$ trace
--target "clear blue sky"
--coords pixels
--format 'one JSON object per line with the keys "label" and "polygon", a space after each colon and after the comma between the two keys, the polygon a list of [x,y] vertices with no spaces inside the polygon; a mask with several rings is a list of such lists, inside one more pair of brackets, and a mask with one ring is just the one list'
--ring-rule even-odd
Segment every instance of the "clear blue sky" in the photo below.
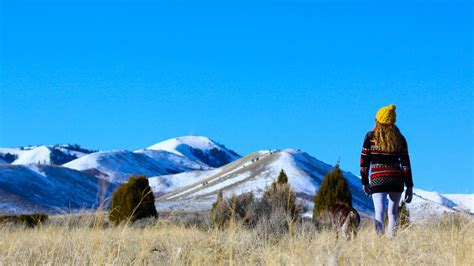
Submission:
{"label": "clear blue sky", "polygon": [[208,136],[244,155],[260,149],[283,148],[289,147],[303,150],[332,165],[341,157],[341,167],[358,174],[359,156],[364,134],[374,126],[374,115],[379,107],[393,103],[397,105],[399,127],[407,138],[412,159],[415,187],[453,193],[474,193],[473,124],[473,7],[471,1],[258,1],[179,1],[152,3],[156,1],[43,1],[1,0],[0,77],[0,147],[10,147],[33,144],[77,143],[85,147],[104,150],[142,148],[172,137],[191,134]]}

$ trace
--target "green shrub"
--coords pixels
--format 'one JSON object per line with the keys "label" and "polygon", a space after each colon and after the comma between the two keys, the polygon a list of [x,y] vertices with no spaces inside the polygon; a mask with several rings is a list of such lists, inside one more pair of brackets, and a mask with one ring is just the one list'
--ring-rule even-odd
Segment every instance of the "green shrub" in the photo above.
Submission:
{"label": "green shrub", "polygon": [[282,180],[278,178],[264,194],[263,197],[257,200],[251,205],[251,209],[249,212],[249,218],[248,225],[255,228],[259,236],[270,240],[274,238],[279,239],[279,237],[288,232],[295,225],[301,221],[301,215],[305,210],[304,206],[299,202],[297,201],[296,194],[292,191],[291,186],[287,183],[277,181]]}
{"label": "green shrub", "polygon": [[272,210],[279,209],[283,210],[288,213],[293,220],[299,218],[301,214],[304,210],[303,206],[301,204],[297,203],[297,199],[296,194],[291,188],[290,184],[286,183],[279,183],[277,182],[272,184],[272,186],[263,194],[262,201],[266,201],[266,205],[270,206]]}
{"label": "green shrub", "polygon": [[296,194],[292,190],[287,177],[282,169],[279,176],[264,193],[262,198],[255,200],[253,204],[248,207],[252,208],[248,212],[248,219],[247,224],[252,227],[256,227],[265,231],[265,234],[272,232],[276,234],[287,231],[289,227],[289,223],[293,223],[300,220],[302,214],[305,210],[304,206],[299,202],[297,200]]}
{"label": "green shrub", "polygon": [[338,164],[334,169],[325,176],[318,191],[316,193],[314,200],[313,218],[317,218],[333,204],[338,202],[339,203],[343,203],[352,206],[352,198],[350,190],[347,182],[343,175],[342,171],[340,169]]}
{"label": "green shrub", "polygon": [[211,228],[212,224],[211,223],[210,217],[204,213],[178,213],[180,214],[171,215],[166,219],[172,224],[180,226],[187,228],[195,228],[200,230],[207,231]]}
{"label": "green shrub", "polygon": [[254,202],[254,198],[251,192],[242,194],[237,196],[233,195],[231,198],[225,199],[223,197],[222,191],[220,191],[216,201],[213,205],[210,212],[210,218],[212,225],[213,225],[219,228],[223,228],[227,226],[231,221],[246,224],[250,220],[249,213],[250,207]]}
{"label": "green shrub", "polygon": [[157,218],[158,216],[154,203],[154,196],[149,184],[148,179],[144,176],[131,176],[128,182],[122,185],[113,192],[111,203],[111,207],[109,211],[109,219],[112,223],[117,224],[124,222],[132,222],[144,218],[152,217]]}
{"label": "green shrub", "polygon": [[214,202],[210,211],[210,217],[211,223],[215,226],[219,228],[223,228],[227,220],[229,215],[228,211],[228,207],[226,206],[222,191],[219,191],[216,201],[217,202]]}
{"label": "green shrub", "polygon": [[288,233],[290,230],[290,224],[293,220],[291,216],[284,209],[280,208],[272,208],[269,212],[262,216],[258,219],[255,225],[255,231],[259,238],[264,239],[268,241],[277,241],[281,239],[281,237]]}
{"label": "green shrub", "polygon": [[35,213],[37,214],[19,215],[14,215],[0,216],[0,224],[7,224],[9,223],[18,225],[22,225],[30,227],[33,227],[44,222],[48,219],[48,215],[41,213]]}
{"label": "green shrub", "polygon": [[249,211],[251,206],[254,202],[254,197],[252,192],[248,192],[237,196],[234,195],[230,198],[229,203],[230,208],[231,212],[231,216],[235,218],[237,220],[235,221],[240,221],[244,223],[245,224],[248,222],[249,218]]}

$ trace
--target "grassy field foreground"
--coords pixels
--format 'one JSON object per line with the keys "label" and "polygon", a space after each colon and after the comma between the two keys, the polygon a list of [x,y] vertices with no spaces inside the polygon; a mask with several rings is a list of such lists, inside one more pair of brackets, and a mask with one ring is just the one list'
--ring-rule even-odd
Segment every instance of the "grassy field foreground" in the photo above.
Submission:
{"label": "grassy field foreground", "polygon": [[295,225],[288,234],[272,237],[256,230],[250,230],[235,226],[222,230],[212,228],[177,225],[176,219],[164,218],[155,223],[129,226],[102,226],[101,217],[97,216],[90,218],[42,225],[35,228],[24,228],[8,226],[0,226],[0,264],[59,264],[63,265],[82,264],[186,264],[196,265],[221,264],[308,265],[364,264],[369,265],[435,264],[440,265],[472,265],[474,261],[474,223],[470,217],[445,217],[420,225],[413,224],[405,230],[401,230],[395,240],[377,236],[369,223],[364,225],[359,234],[354,240],[348,241],[335,238],[335,233],[328,230],[317,230],[310,223]]}

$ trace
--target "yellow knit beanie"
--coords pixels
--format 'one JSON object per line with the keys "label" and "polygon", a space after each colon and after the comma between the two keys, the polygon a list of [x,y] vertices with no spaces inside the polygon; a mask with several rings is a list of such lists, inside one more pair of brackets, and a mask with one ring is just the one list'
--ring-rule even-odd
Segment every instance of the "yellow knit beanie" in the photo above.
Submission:
{"label": "yellow knit beanie", "polygon": [[383,107],[379,109],[376,115],[376,121],[382,124],[386,124],[391,125],[395,124],[396,120],[396,111],[395,113],[396,106],[392,104],[391,105]]}

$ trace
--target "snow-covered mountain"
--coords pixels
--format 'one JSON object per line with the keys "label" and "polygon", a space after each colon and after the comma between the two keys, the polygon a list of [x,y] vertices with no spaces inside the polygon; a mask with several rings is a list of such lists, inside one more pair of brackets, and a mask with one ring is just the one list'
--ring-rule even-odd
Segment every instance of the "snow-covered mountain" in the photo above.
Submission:
{"label": "snow-covered mountain", "polygon": [[213,141],[206,137],[187,136],[168,140],[154,145],[146,149],[140,149],[133,152],[123,150],[117,151],[96,152],[67,163],[63,166],[73,169],[86,172],[106,179],[112,182],[122,183],[127,181],[132,174],[149,176],[166,175],[196,170],[209,170],[215,167],[221,166],[240,158],[238,154]]}
{"label": "snow-covered mountain", "polygon": [[[154,145],[149,149],[140,149],[132,152],[123,150],[96,152],[84,149],[77,145],[32,146],[17,148],[0,148],[0,213],[55,212],[73,210],[79,208],[93,208],[97,201],[97,191],[103,188],[102,185],[106,184],[107,194],[120,183],[127,181],[131,175],[144,175],[149,176],[166,175],[198,170],[209,170],[216,166],[221,166],[240,157],[238,154],[207,138],[190,136],[173,139]],[[72,197],[66,193],[72,193],[76,196]]]}
{"label": "snow-covered mountain", "polygon": [[[166,193],[158,198],[157,205],[159,210],[171,210],[175,209],[192,210],[209,210],[220,189],[227,196],[251,191],[257,196],[261,196],[276,178],[281,169],[285,170],[291,185],[300,198],[304,199],[311,209],[311,201],[323,178],[333,167],[318,160],[306,153],[294,150],[289,149],[281,151],[259,151],[220,168],[207,171],[185,173],[174,175],[151,177],[150,182],[153,189],[158,195]],[[345,172],[345,176],[349,182],[355,207],[364,213],[371,213],[373,208],[369,198],[364,195],[360,189],[360,179],[352,174]]]}
{"label": "snow-covered mountain", "polygon": [[140,150],[133,152],[123,150],[117,151],[98,152],[86,155],[80,158],[63,165],[65,167],[81,171],[100,177],[112,182],[119,183],[127,182],[131,175],[139,175],[152,176],[178,173],[187,171],[205,169],[209,169],[208,166],[199,162],[189,160],[187,157],[177,155],[166,151],[146,150]]}
{"label": "snow-covered mountain", "polygon": [[185,136],[171,139],[158,143],[147,148],[149,150],[161,150],[166,151],[189,158],[191,160],[201,162],[211,167],[219,167],[239,159],[241,157],[237,153],[214,141],[207,137],[199,136]]}
{"label": "snow-covered mountain", "polygon": [[[22,213],[43,211],[48,213],[96,207],[100,195],[107,195],[120,183],[127,181],[131,174],[151,176],[150,183],[157,197],[157,208],[162,211],[169,210],[188,210],[192,211],[209,210],[220,189],[227,196],[253,191],[256,196],[260,196],[275,179],[282,168],[285,171],[293,188],[311,210],[312,198],[319,187],[323,178],[333,167],[303,152],[290,149],[284,150],[260,151],[241,158],[237,153],[206,137],[187,136],[168,140],[143,149],[132,151],[110,151],[94,152],[84,149],[77,145],[63,145],[24,147],[18,149],[0,148],[0,213]],[[474,213],[474,194],[443,194],[415,189],[413,202],[408,205],[414,220],[422,220],[433,214],[462,211]],[[344,172],[353,196],[353,204],[363,215],[370,215],[374,212],[371,199],[362,193],[359,177],[348,172]],[[53,166],[64,162],[63,166]]]}
{"label": "snow-covered mountain", "polygon": [[94,209],[103,202],[111,193],[116,186],[104,180],[82,172],[59,166],[43,165],[20,165],[0,164],[0,214],[7,214],[39,212],[52,213],[67,213],[85,209]]}
{"label": "snow-covered mountain", "polygon": [[411,219],[416,220],[424,220],[430,218],[431,215],[437,215],[446,212],[466,212],[474,215],[474,194],[443,194],[436,192],[425,191],[425,190],[414,188],[414,194],[413,201],[407,205],[410,211]]}
{"label": "snow-covered mountain", "polygon": [[[306,153],[289,149],[281,151],[261,151],[247,156],[239,160],[219,168],[208,171],[182,173],[177,175],[159,176],[150,178],[150,183],[157,196],[157,208],[162,211],[175,210],[209,210],[219,191],[222,190],[225,196],[253,191],[256,196],[261,196],[266,189],[276,178],[281,169],[286,171],[291,185],[300,198],[306,202],[308,209],[312,208],[312,200],[321,183],[323,178],[333,167],[318,160]],[[450,200],[450,195],[442,195],[438,193],[415,189],[413,202],[407,205],[414,220],[422,220],[432,215],[436,215],[444,212],[469,211],[474,214],[472,204],[474,200],[474,195],[453,195]],[[348,180],[353,199],[353,205],[362,215],[373,215],[373,208],[371,198],[364,195],[361,189],[360,177],[354,175],[348,172],[344,172],[344,176]]]}
{"label": "snow-covered mountain", "polygon": [[46,146],[32,146],[17,148],[0,148],[0,163],[10,163],[16,165],[38,164],[61,165],[68,162],[93,152],[90,150],[82,148],[77,145],[54,145]]}

